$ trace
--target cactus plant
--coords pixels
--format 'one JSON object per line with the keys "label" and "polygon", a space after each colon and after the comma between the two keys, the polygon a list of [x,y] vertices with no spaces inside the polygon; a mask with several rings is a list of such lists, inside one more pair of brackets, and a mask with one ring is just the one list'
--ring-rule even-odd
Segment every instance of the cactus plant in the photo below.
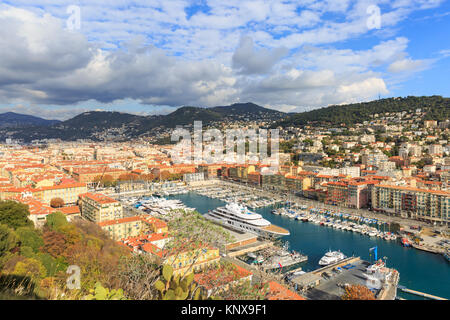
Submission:
{"label": "cactus plant", "polygon": [[169,265],[164,265],[162,269],[162,273],[160,279],[155,282],[155,287],[160,293],[160,300],[185,300],[189,299],[196,300],[203,300],[207,298],[203,293],[201,289],[193,282],[194,278],[194,273],[189,273],[182,278],[179,274],[174,276],[173,272],[173,268]]}
{"label": "cactus plant", "polygon": [[106,288],[103,287],[100,282],[97,282],[94,288],[90,290],[91,293],[84,298],[87,300],[126,300],[126,299],[123,294],[123,290],[121,289],[117,289],[110,290]]}

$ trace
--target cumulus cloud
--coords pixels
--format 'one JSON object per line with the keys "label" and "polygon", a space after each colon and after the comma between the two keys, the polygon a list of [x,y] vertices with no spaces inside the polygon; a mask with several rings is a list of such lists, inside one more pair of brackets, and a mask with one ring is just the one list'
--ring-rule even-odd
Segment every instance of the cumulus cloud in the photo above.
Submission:
{"label": "cumulus cloud", "polygon": [[254,44],[253,39],[249,37],[243,37],[239,45],[232,58],[233,68],[237,69],[242,74],[263,74],[268,73],[277,62],[284,56],[288,54],[288,49],[284,48],[277,48],[271,51],[267,49],[262,49],[256,50]]}
{"label": "cumulus cloud", "polygon": [[411,72],[415,72],[423,70],[427,68],[428,68],[431,63],[431,60],[414,60],[410,58],[406,58],[404,59],[398,60],[389,65],[388,70],[388,71],[392,73]]}
{"label": "cumulus cloud", "polygon": [[[22,8],[0,5],[0,97],[3,104],[35,106],[37,110],[44,105],[61,106],[69,113],[82,109],[73,106],[88,101],[105,105],[129,99],[138,104],[152,106],[175,106],[188,105],[211,106],[243,101],[250,101],[285,110],[300,110],[305,107],[315,107],[370,99],[381,93],[389,93],[385,72],[398,73],[413,70],[422,70],[430,64],[428,60],[415,60],[407,54],[408,39],[401,37],[386,40],[365,49],[357,50],[333,47],[333,43],[367,33],[367,6],[372,3],[385,5],[390,10],[383,10],[382,23],[385,28],[393,26],[415,9],[436,6],[440,1],[411,0],[399,1],[390,7],[387,1],[363,1],[331,0],[324,2],[310,0],[300,1],[282,1],[210,0],[206,2],[207,10],[194,9],[190,15],[186,13],[193,3],[185,0],[166,1],[162,0],[129,2],[121,0],[105,2],[100,0],[78,1],[81,7],[82,29],[77,31],[66,30],[65,23],[67,18],[66,5],[72,5],[71,1],[54,2],[17,0],[14,5]],[[329,16],[342,17],[336,21],[330,20]]]}

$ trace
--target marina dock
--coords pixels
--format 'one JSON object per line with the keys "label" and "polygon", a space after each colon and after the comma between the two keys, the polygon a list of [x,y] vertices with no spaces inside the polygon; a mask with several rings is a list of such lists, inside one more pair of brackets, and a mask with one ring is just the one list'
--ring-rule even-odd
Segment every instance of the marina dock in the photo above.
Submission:
{"label": "marina dock", "polygon": [[[306,297],[313,300],[340,300],[345,291],[345,285],[362,285],[367,286],[368,278],[366,272],[367,268],[370,264],[369,262],[362,260],[358,257],[351,257],[334,264],[291,278],[292,284]],[[384,284],[376,289],[375,296],[377,300],[395,300],[396,294],[399,277],[398,272],[392,269],[388,269],[390,275]],[[336,273],[335,271],[338,267],[342,272]],[[344,267],[352,265],[349,268]]]}
{"label": "marina dock", "polygon": [[398,290],[399,289],[404,292],[419,296],[434,300],[449,300],[444,298],[439,297],[429,294],[407,288],[403,286],[398,286]]}

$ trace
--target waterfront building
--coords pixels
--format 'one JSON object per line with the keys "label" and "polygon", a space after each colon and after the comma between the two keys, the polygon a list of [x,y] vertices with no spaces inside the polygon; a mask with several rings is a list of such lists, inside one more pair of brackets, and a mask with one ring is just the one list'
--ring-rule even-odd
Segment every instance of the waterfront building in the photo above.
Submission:
{"label": "waterfront building", "polygon": [[222,168],[222,164],[200,164],[199,166],[198,164],[197,170],[198,172],[202,172],[205,174],[205,178],[214,178],[219,176]]}
{"label": "waterfront building", "polygon": [[372,191],[372,206],[375,211],[381,211],[406,217],[425,220],[432,223],[436,222],[448,225],[450,221],[450,192],[446,191],[421,189],[406,186],[384,185],[375,185]]}

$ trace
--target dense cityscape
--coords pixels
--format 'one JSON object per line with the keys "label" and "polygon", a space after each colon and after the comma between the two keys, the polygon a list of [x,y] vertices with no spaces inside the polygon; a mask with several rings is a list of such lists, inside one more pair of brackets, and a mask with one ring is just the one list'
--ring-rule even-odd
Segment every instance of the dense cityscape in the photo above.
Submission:
{"label": "dense cityscape", "polygon": [[[388,302],[405,309],[420,300],[438,303],[450,299],[450,93],[448,83],[450,65],[448,41],[450,2],[443,0],[306,0],[236,0],[64,1],[35,1],[3,1],[0,5],[0,301],[12,309],[12,301],[92,304],[84,301],[122,300],[99,310],[119,308],[133,313],[143,306],[145,316],[155,317],[161,311],[165,318],[279,318],[292,309],[300,317],[310,306],[319,317],[325,309],[343,316],[389,315],[375,305]],[[359,313],[353,304],[342,302],[363,300],[371,306]],[[76,309],[86,316],[90,312],[72,305],[65,311]],[[338,303],[337,308],[321,308],[332,301]],[[21,309],[39,313],[34,307]]]}
{"label": "dense cityscape", "polygon": [[[223,224],[214,214],[216,207],[203,209],[212,198],[230,211],[237,204],[237,211],[256,210],[270,221],[277,215],[285,219],[337,229],[342,233],[357,233],[379,241],[441,257],[443,265],[448,260],[450,192],[448,188],[450,167],[449,121],[421,120],[426,114],[419,108],[409,112],[374,114],[373,120],[337,128],[325,125],[297,127],[280,127],[279,166],[269,173],[269,165],[260,163],[177,163],[171,158],[175,144],[153,144],[151,138],[142,138],[127,142],[81,140],[75,141],[45,140],[24,144],[8,138],[2,145],[0,198],[3,209],[14,216],[1,216],[9,248],[2,256],[2,273],[9,275],[31,275],[31,279],[41,284],[41,293],[62,295],[66,290],[59,279],[63,266],[79,265],[81,261],[63,251],[70,250],[71,237],[89,238],[91,228],[102,243],[107,243],[118,264],[123,263],[118,256],[142,255],[169,267],[175,276],[193,272],[192,282],[204,289],[204,299],[213,294],[212,289],[236,280],[236,288],[223,294],[224,298],[244,299],[242,286],[246,283],[254,289],[252,299],[338,299],[350,294],[360,286],[371,289],[364,294],[376,299],[395,299],[400,288],[424,296],[440,299],[447,297],[449,293],[432,287],[425,292],[401,286],[402,272],[392,263],[388,269],[382,255],[369,254],[369,245],[364,258],[345,251],[327,265],[314,265],[302,252],[307,251],[300,240],[293,251],[285,237],[290,234],[292,223],[267,227],[266,234],[257,229]],[[140,298],[126,280],[127,289],[113,286],[124,273],[104,280],[98,284],[122,292],[123,298]],[[79,296],[93,289],[95,274],[81,277]],[[362,282],[348,277],[352,266],[364,266],[358,271],[367,278]],[[217,228],[210,227],[208,234],[184,233],[212,222]],[[376,267],[376,277],[372,278],[362,269],[369,259],[371,270]],[[202,246],[188,249],[179,245],[189,239]],[[154,289],[144,293],[149,297],[158,298],[156,281]],[[278,120],[269,120],[266,127],[278,126]],[[105,249],[101,246],[93,254],[103,255]],[[195,215],[199,213],[214,217],[207,220]],[[80,270],[91,270],[90,260]],[[231,272],[223,279],[222,267]],[[166,293],[161,298],[175,298]],[[338,253],[342,248],[332,248]],[[267,284],[267,292],[261,288]]]}

